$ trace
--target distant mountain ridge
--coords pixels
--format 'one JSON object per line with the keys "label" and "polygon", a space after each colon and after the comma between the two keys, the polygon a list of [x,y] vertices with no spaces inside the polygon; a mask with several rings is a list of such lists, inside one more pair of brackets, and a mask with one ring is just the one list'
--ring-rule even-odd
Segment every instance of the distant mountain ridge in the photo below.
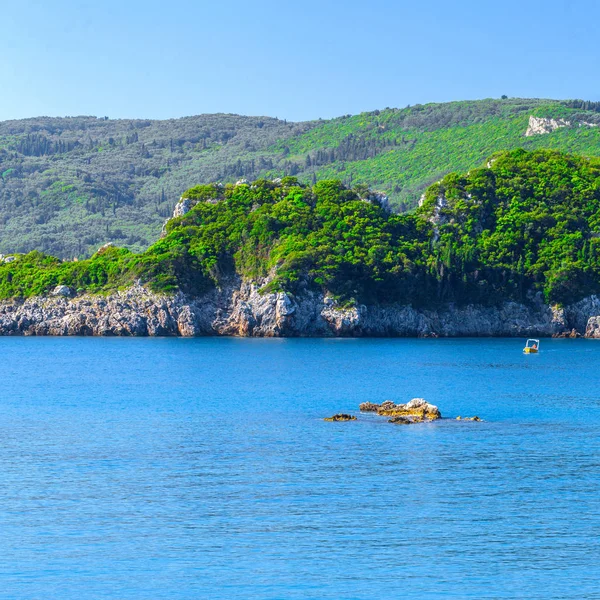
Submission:
{"label": "distant mountain ridge", "polygon": [[[38,118],[0,122],[0,252],[25,252],[35,249],[63,257],[88,256],[107,240],[140,251],[154,241],[183,191],[198,183],[293,175],[308,183],[325,178],[337,178],[350,185],[364,184],[386,193],[395,207],[402,210],[414,207],[425,188],[452,171],[464,171],[479,165],[495,151],[520,147],[528,149],[551,148],[593,156],[600,155],[600,104],[591,102],[530,99],[491,99],[388,109],[328,120],[294,123],[272,118],[217,114],[166,120],[115,120],[94,117]],[[537,129],[531,133],[531,118],[536,119]]]}

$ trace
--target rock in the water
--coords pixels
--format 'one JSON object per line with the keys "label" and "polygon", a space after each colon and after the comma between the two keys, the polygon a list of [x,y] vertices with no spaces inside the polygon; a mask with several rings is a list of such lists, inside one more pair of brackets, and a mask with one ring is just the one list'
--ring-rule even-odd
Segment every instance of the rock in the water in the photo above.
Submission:
{"label": "rock in the water", "polygon": [[405,404],[396,404],[390,401],[386,401],[379,405],[369,402],[362,403],[359,407],[362,412],[375,412],[379,415],[393,417],[388,421],[399,424],[416,423],[436,420],[441,418],[441,413],[437,406],[431,404],[421,398],[416,398]]}
{"label": "rock in the water", "polygon": [[347,414],[341,413],[340,413],[324,419],[326,421],[348,421],[357,420],[355,416]]}
{"label": "rock in the water", "polygon": [[427,421],[437,420],[441,418],[441,413],[437,406],[431,404],[421,398],[416,398],[405,404],[396,404],[388,402],[382,404],[377,411],[377,414],[384,416],[397,417],[395,416],[411,417],[416,420]]}

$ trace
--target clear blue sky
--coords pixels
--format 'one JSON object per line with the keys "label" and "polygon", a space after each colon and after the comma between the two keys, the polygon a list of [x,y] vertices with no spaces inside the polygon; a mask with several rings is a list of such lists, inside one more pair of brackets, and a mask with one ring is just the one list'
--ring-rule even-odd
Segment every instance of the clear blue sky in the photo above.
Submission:
{"label": "clear blue sky", "polygon": [[390,0],[348,1],[200,0],[106,0],[99,2],[68,0],[22,0],[2,3],[0,14],[0,120],[43,115],[56,116],[90,114],[95,116],[165,118],[212,112],[228,112],[302,120],[426,102],[508,96],[600,99],[598,27],[600,4],[590,0],[508,0],[493,2],[482,0]]}

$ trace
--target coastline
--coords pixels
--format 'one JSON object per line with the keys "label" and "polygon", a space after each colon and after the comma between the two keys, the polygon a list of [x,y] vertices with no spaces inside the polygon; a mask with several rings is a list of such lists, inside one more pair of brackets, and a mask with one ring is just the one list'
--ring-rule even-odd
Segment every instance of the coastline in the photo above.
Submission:
{"label": "coastline", "polygon": [[590,296],[574,304],[563,307],[551,306],[536,298],[529,304],[506,302],[496,307],[474,305],[458,306],[450,304],[436,310],[422,310],[400,304],[339,307],[334,299],[306,288],[296,295],[285,293],[260,293],[261,284],[236,279],[195,299],[180,293],[172,296],[155,294],[140,285],[107,296],[85,295],[71,297],[67,294],[0,301],[0,336],[159,336],[324,337],[575,337],[600,338],[600,298]]}

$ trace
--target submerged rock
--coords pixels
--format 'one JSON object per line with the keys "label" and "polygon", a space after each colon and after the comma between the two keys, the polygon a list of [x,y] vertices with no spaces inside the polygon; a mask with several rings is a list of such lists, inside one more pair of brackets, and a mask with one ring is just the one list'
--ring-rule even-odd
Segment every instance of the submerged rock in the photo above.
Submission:
{"label": "submerged rock", "polygon": [[325,421],[347,421],[358,420],[355,416],[347,414],[341,413],[334,415],[331,417],[324,418]]}
{"label": "submerged rock", "polygon": [[463,417],[460,416],[456,417],[456,420],[474,421],[479,422],[483,420],[477,416],[469,417]]}

